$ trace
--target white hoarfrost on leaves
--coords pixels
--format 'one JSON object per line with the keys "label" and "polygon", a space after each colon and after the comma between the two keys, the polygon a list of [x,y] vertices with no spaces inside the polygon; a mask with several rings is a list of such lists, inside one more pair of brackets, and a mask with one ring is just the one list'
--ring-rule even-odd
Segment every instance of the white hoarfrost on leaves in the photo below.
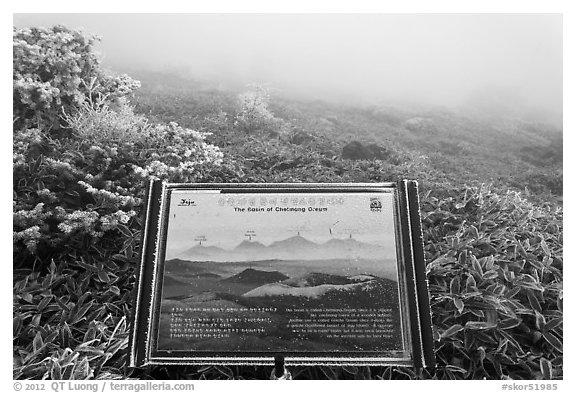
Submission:
{"label": "white hoarfrost on leaves", "polygon": [[17,232],[13,232],[13,243],[20,241],[24,243],[26,247],[31,253],[35,252],[38,242],[42,236],[39,226],[33,226],[21,231]]}
{"label": "white hoarfrost on leaves", "polygon": [[111,214],[103,215],[101,216],[97,211],[90,211],[78,210],[71,213],[64,214],[62,222],[58,224],[58,228],[64,233],[69,235],[77,231],[89,234],[94,237],[101,237],[107,232],[116,229],[119,224],[127,224],[132,217],[137,214],[133,209],[127,212],[119,210]]}
{"label": "white hoarfrost on leaves", "polygon": [[159,145],[159,149],[150,155],[153,159],[149,164],[143,167],[137,165],[133,165],[133,170],[137,175],[147,179],[185,179],[193,177],[195,172],[200,166],[207,165],[217,166],[221,164],[223,159],[223,155],[219,148],[206,142],[205,138],[212,134],[204,132],[200,132],[182,127],[175,122],[171,122],[167,125],[158,125],[150,130],[150,138],[156,141]]}
{"label": "white hoarfrost on leaves", "polygon": [[90,94],[85,101],[82,102],[77,110],[72,113],[63,112],[62,118],[65,122],[68,128],[76,135],[81,138],[94,143],[105,145],[114,142],[123,144],[136,142],[141,140],[147,136],[150,126],[146,117],[134,113],[133,109],[126,100],[115,98],[110,94],[103,95],[99,93],[94,95]]}
{"label": "white hoarfrost on leaves", "polygon": [[69,213],[64,216],[64,221],[58,224],[58,228],[63,232],[69,234],[77,230],[81,229],[85,232],[89,233],[93,235],[95,234],[94,226],[97,221],[99,217],[98,213],[94,211],[90,211],[76,210],[75,212]]}
{"label": "white hoarfrost on leaves", "polygon": [[125,212],[119,209],[117,212],[104,216],[100,218],[101,230],[104,232],[117,228],[118,224],[127,224],[132,217],[136,215],[136,212],[132,210],[128,212]]}
{"label": "white hoarfrost on leaves", "polygon": [[239,95],[240,111],[236,114],[234,124],[237,127],[246,132],[253,132],[260,129],[271,128],[281,130],[285,125],[282,119],[276,118],[268,108],[268,104],[270,100],[270,89],[264,86],[256,85],[252,85],[250,90]]}
{"label": "white hoarfrost on leaves", "polygon": [[[57,247],[62,244],[86,244],[86,240],[98,247],[114,247],[113,242],[129,243],[132,239],[126,235],[132,230],[135,215],[141,203],[146,181],[150,178],[192,183],[222,162],[223,156],[219,148],[206,142],[207,133],[185,128],[173,123],[152,125],[145,116],[135,113],[128,99],[141,83],[125,75],[106,75],[92,47],[98,38],[60,26],[47,29],[41,28],[13,29],[13,93],[14,97],[13,140],[13,175],[18,181],[14,183],[13,217],[14,249],[19,260],[40,252],[41,247]],[[108,237],[112,242],[98,244],[107,233],[115,231],[123,236]]]}
{"label": "white hoarfrost on leaves", "polygon": [[100,38],[94,35],[86,35],[82,32],[69,29],[63,26],[56,26],[49,28],[13,28],[13,75],[14,117],[23,124],[52,127],[58,123],[58,116],[62,114],[62,110],[73,111],[94,95],[101,94],[109,96],[111,101],[120,100],[140,87],[140,83],[125,75],[113,76],[106,75],[99,67],[100,60],[93,50],[93,46]]}
{"label": "white hoarfrost on leaves", "polygon": [[135,206],[140,204],[141,200],[130,195],[122,195],[117,192],[111,192],[107,190],[103,189],[98,189],[83,181],[78,181],[78,183],[85,188],[88,193],[92,195],[98,204],[103,204],[107,203],[111,205],[124,207],[129,206]]}

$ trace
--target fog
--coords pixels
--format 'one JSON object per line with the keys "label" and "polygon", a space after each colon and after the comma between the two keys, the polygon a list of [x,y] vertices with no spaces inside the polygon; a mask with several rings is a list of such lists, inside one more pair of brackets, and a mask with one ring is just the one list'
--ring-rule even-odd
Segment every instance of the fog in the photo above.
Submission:
{"label": "fog", "polygon": [[502,111],[517,111],[559,116],[562,112],[562,16],[558,14],[15,14],[14,26],[47,26],[61,24],[103,36],[97,50],[103,55],[103,64],[116,69],[179,70],[195,78],[214,81],[222,86],[229,84],[267,83],[288,95],[306,98],[338,99],[364,103],[402,105],[407,103]]}

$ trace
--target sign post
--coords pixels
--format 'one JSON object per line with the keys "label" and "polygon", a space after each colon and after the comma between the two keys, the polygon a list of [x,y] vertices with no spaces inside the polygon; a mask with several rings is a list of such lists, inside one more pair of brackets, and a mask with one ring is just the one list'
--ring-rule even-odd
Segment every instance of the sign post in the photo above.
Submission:
{"label": "sign post", "polygon": [[135,310],[130,347],[132,366],[168,364],[273,364],[279,357],[288,365],[396,365],[427,367],[434,364],[430,311],[425,273],[416,182],[403,181],[398,183],[364,184],[181,184],[150,183],[141,262],[137,281]]}

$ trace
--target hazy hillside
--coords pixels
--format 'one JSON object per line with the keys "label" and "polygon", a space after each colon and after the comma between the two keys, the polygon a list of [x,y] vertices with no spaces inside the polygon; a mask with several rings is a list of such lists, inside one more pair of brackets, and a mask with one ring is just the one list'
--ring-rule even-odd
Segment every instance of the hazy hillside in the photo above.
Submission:
{"label": "hazy hillside", "polygon": [[[557,198],[562,196],[562,130],[548,124],[532,123],[508,117],[468,115],[443,108],[398,108],[387,106],[355,106],[316,101],[302,101],[284,98],[279,93],[270,95],[267,111],[272,117],[248,130],[239,127],[236,117],[241,110],[238,96],[243,90],[228,91],[210,87],[206,84],[173,75],[134,71],[134,75],[142,81],[142,87],[137,93],[136,102],[138,110],[160,120],[173,119],[185,126],[214,133],[209,140],[221,147],[227,156],[235,159],[236,167],[229,169],[245,181],[329,181],[336,178],[346,181],[372,181],[395,180],[402,177],[418,179],[426,187],[434,185],[475,185],[489,183],[501,188],[528,189],[537,194]],[[378,145],[377,159],[343,159],[343,148],[352,141],[357,141],[364,145]]]}

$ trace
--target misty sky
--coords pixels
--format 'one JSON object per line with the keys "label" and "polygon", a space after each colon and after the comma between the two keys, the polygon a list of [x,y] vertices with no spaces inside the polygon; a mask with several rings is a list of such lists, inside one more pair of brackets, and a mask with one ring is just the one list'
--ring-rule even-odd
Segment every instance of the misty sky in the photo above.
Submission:
{"label": "misty sky", "polygon": [[104,57],[104,64],[112,65],[118,72],[123,67],[134,69],[187,69],[192,76],[212,79],[223,82],[268,83],[289,94],[305,94],[309,97],[347,97],[365,102],[411,101],[429,104],[460,106],[476,98],[497,102],[502,101],[558,113],[562,112],[562,14],[14,14],[14,26],[46,26],[61,24],[101,35],[103,39],[98,48]]}
{"label": "misty sky", "polygon": [[[333,238],[346,239],[352,232],[352,237],[357,240],[382,246],[394,254],[395,246],[393,203],[393,193],[362,194],[350,193],[342,194],[341,203],[326,203],[327,212],[237,212],[232,205],[218,203],[220,199],[234,198],[231,203],[238,204],[240,197],[246,197],[246,209],[250,198],[254,198],[257,207],[283,207],[279,197],[283,195],[290,199],[286,207],[320,207],[320,197],[328,198],[327,194],[227,194],[225,195],[174,191],[170,206],[170,217],[167,238],[167,258],[170,258],[198,244],[197,236],[205,236],[207,240],[202,244],[208,246],[216,246],[226,249],[232,249],[243,241],[248,239],[245,235],[247,231],[252,230],[257,234],[253,240],[268,245],[273,242],[286,239],[298,234],[314,242],[323,243]],[[370,211],[370,197],[378,197],[382,203],[382,210],[378,212]],[[195,206],[178,207],[181,197],[194,200]],[[291,199],[295,197],[300,201],[304,197],[307,203],[294,205]],[[267,197],[265,205],[261,205],[261,196]],[[270,198],[278,197],[276,204],[269,202]],[[309,203],[310,198],[314,199],[314,204]]]}

